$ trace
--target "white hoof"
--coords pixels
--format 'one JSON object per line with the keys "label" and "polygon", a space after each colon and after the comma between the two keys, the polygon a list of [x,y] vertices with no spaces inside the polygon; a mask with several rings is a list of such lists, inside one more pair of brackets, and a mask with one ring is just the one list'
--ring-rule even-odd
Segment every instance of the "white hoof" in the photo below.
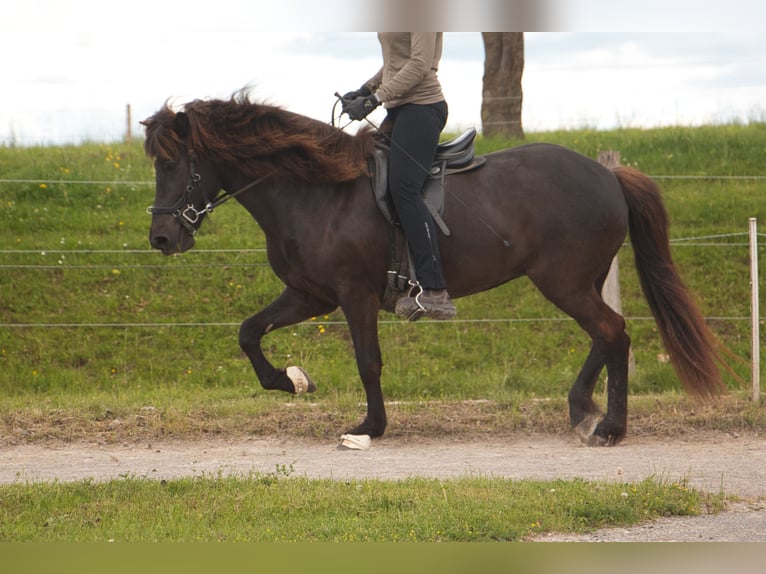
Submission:
{"label": "white hoof", "polygon": [[574,429],[583,444],[590,446],[598,446],[597,440],[602,437],[595,437],[593,434],[600,419],[600,415],[589,415],[578,424]]}
{"label": "white hoof", "polygon": [[340,447],[352,450],[366,450],[370,449],[371,439],[369,435],[359,435],[345,434],[341,436],[341,442]]}
{"label": "white hoof", "polygon": [[302,368],[295,366],[290,366],[284,371],[293,384],[295,394],[300,395],[306,393],[312,393],[316,391],[316,385]]}

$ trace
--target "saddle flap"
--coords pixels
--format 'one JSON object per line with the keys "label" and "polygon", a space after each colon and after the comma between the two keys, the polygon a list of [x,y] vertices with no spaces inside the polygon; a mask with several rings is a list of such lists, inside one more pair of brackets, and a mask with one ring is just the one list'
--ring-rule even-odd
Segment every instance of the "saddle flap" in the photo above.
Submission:
{"label": "saddle flap", "polygon": [[369,161],[370,167],[372,191],[379,209],[387,221],[393,226],[396,221],[396,214],[394,204],[388,189],[388,149],[383,147],[376,147]]}

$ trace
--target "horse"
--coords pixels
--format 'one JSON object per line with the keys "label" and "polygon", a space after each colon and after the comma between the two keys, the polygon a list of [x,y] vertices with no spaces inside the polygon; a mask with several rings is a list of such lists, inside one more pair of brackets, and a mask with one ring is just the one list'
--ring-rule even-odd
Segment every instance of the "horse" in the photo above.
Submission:
{"label": "horse", "polygon": [[[285,287],[275,301],[242,322],[238,340],[263,388],[297,394],[314,391],[317,386],[300,366],[276,369],[263,354],[261,339],[274,330],[342,309],[350,331],[358,371],[366,396],[366,416],[347,433],[372,439],[384,435],[387,419],[381,384],[382,365],[378,328],[390,257],[389,228],[370,191],[370,158],[379,137],[371,128],[353,133],[273,105],[251,101],[248,95],[235,95],[228,99],[194,100],[175,110],[167,104],[145,121],[145,152],[155,165],[156,186],[149,238],[152,247],[167,255],[188,251],[194,244],[194,235],[211,209],[232,197],[248,211],[265,233],[269,265]],[[668,234],[669,219],[658,187],[648,176],[631,167],[607,168],[572,149],[536,142],[486,154],[483,167],[447,177],[444,220],[451,233],[439,237],[445,277],[453,298],[469,296],[526,275],[543,296],[572,318],[591,337],[590,351],[568,394],[568,414],[573,429],[587,445],[616,445],[627,435],[629,338],[624,318],[603,301],[601,291],[611,263],[629,233],[641,286],[678,378],[691,396],[711,399],[727,390],[719,369],[719,344],[706,324],[671,257]],[[607,368],[607,408],[604,414],[592,397],[602,369]]]}

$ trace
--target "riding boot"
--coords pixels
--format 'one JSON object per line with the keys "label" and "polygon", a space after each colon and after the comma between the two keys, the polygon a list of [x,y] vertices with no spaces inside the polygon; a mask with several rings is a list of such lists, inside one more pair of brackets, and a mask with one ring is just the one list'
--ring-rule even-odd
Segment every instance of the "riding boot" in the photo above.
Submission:
{"label": "riding boot", "polygon": [[405,318],[410,321],[416,321],[424,316],[438,320],[445,320],[454,318],[456,315],[456,308],[451,299],[446,289],[422,289],[418,283],[413,288],[416,294],[405,297],[399,299],[395,306],[395,313]]}

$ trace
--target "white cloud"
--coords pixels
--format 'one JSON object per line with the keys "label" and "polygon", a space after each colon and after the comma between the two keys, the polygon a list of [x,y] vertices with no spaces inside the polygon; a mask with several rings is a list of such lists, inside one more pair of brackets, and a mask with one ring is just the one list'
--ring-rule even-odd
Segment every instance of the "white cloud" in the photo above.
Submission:
{"label": "white cloud", "polygon": [[[8,2],[0,21],[0,48],[3,54],[3,105],[0,109],[0,145],[15,140],[22,143],[74,141],[84,138],[117,139],[124,131],[125,104],[132,104],[135,123],[154,112],[168,98],[227,97],[243,86],[253,84],[257,95],[295,111],[328,121],[335,91],[350,90],[369,77],[381,63],[374,32],[309,32],[327,28],[327,20],[338,16],[341,23],[344,2],[325,3],[288,0],[281,3],[223,0],[215,4],[190,1],[179,3],[137,0],[117,7],[89,0]],[[529,130],[582,126],[651,125],[763,118],[762,104],[766,99],[766,37],[749,22],[740,32],[694,33],[530,33],[526,35],[524,126]],[[440,74],[450,105],[450,129],[480,124],[481,87],[483,51],[479,32],[448,32]],[[298,3],[304,7],[297,19],[288,17]],[[592,28],[609,28],[606,22]]]}

